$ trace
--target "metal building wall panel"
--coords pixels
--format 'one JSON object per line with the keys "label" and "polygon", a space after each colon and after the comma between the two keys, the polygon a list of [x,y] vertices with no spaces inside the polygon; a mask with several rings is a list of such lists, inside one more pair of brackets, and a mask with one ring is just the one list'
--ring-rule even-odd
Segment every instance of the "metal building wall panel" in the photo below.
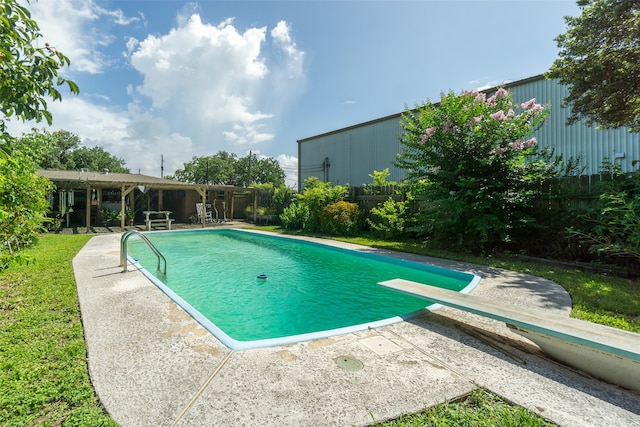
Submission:
{"label": "metal building wall panel", "polygon": [[640,145],[640,135],[629,132],[627,127],[622,128],[601,130],[594,126],[587,126],[583,121],[567,126],[566,121],[571,113],[571,109],[562,107],[563,99],[568,93],[567,88],[558,84],[553,80],[547,80],[542,78],[520,84],[516,84],[509,88],[515,102],[522,103],[534,97],[539,104],[547,105],[550,109],[550,113],[546,122],[535,134],[541,147],[549,147],[554,149],[556,154],[562,154],[565,159],[574,158],[580,158],[585,174],[593,174],[601,171],[602,162],[606,159],[620,166],[622,170],[626,172],[634,170],[631,161],[639,159],[638,152]]}
{"label": "metal building wall panel", "polygon": [[391,174],[389,180],[400,181],[404,176],[404,171],[393,165],[397,154],[402,149],[398,138],[401,134],[400,116],[377,121],[369,124],[323,135],[300,142],[300,174],[299,179],[301,183],[311,176],[315,176],[323,180],[321,165],[324,158],[329,158],[329,172],[328,181],[341,185],[360,186],[371,182],[370,174],[375,170],[381,171],[388,167]]}

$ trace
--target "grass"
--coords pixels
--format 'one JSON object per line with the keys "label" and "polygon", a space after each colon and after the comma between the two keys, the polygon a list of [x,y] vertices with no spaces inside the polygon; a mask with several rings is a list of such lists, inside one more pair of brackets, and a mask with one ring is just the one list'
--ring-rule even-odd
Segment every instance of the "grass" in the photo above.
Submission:
{"label": "grass", "polygon": [[[101,406],[90,382],[86,360],[86,350],[71,260],[91,236],[52,234],[42,236],[40,243],[26,252],[36,260],[30,265],[15,265],[0,274],[0,422],[0,426],[117,426]],[[427,247],[419,242],[393,242],[361,237],[341,240],[370,246],[493,266],[528,273],[554,280],[570,292],[574,304],[572,316],[640,333],[640,279],[632,280],[515,260],[476,257],[447,252]],[[433,426],[552,426],[542,418],[523,408],[511,405],[486,390],[477,389],[466,401],[439,405],[419,414],[404,415],[395,420],[373,425],[386,427]],[[279,231],[275,227],[260,227]]]}
{"label": "grass", "polygon": [[0,426],[117,426],[100,405],[89,378],[86,360],[86,350],[71,259],[91,236],[84,235],[44,235],[38,245],[27,251],[36,261],[27,265],[14,265],[0,274],[0,384]]}
{"label": "grass", "polygon": [[484,389],[476,389],[465,400],[458,402],[453,402],[437,405],[419,414],[404,415],[394,420],[374,424],[375,427],[457,427],[462,426],[487,427],[491,426],[514,427],[549,427],[557,425],[547,421],[534,413],[521,407],[509,404],[494,394]]}

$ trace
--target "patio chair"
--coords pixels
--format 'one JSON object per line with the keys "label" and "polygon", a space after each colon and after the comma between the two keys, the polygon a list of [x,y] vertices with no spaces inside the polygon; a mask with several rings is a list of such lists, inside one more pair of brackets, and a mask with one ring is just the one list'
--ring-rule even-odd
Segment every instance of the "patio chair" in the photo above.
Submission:
{"label": "patio chair", "polygon": [[196,203],[196,208],[198,220],[199,223],[202,223],[203,215],[204,215],[205,222],[209,223],[213,222],[211,210],[211,205],[207,203],[205,207],[203,203]]}

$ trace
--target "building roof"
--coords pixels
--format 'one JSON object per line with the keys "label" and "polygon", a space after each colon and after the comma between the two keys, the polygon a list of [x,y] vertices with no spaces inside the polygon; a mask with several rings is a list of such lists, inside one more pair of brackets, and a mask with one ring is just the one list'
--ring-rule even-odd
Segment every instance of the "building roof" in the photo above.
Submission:
{"label": "building roof", "polygon": [[234,191],[251,190],[252,188],[237,187],[224,185],[210,185],[187,183],[179,181],[138,174],[102,172],[77,171],[67,170],[39,170],[38,174],[45,177],[54,182],[59,186],[66,187],[80,188],[95,187],[118,187],[124,185],[134,185],[157,189],[178,190],[193,189],[193,190],[205,188],[208,190],[230,190]]}

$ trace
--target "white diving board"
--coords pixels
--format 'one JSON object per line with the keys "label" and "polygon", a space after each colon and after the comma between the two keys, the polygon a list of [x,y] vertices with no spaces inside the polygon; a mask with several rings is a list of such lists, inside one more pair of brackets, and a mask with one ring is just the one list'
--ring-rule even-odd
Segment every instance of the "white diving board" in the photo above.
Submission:
{"label": "white diving board", "polygon": [[379,285],[437,303],[503,322],[512,330],[536,343],[544,352],[553,358],[584,371],[594,376],[624,387],[640,391],[640,334],[626,331],[577,319],[548,314],[542,311],[518,307],[478,296],[466,294],[402,279],[392,279],[378,284]]}

